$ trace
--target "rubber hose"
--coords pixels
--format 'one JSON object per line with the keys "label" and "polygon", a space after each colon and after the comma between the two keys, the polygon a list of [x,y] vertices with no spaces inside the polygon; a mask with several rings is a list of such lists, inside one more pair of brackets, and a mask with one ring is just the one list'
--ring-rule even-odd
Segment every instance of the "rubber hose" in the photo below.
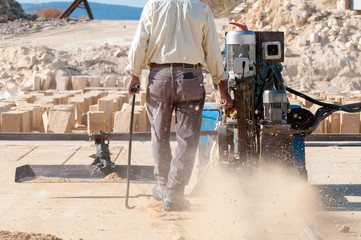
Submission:
{"label": "rubber hose", "polygon": [[318,105],[332,109],[345,111],[346,112],[361,112],[361,107],[353,108],[351,108],[340,105],[325,103],[312,98],[302,93],[288,87],[285,87],[287,91],[294,94],[311,102]]}

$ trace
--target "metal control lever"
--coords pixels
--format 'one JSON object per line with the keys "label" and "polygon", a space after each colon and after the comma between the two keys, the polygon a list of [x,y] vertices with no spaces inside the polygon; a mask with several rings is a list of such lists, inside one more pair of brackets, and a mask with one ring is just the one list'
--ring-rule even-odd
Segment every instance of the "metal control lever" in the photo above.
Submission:
{"label": "metal control lever", "polygon": [[[127,209],[132,209],[136,206],[129,206],[128,202],[129,198],[130,180],[130,176],[131,160],[131,153],[132,143],[133,129],[134,113],[135,103],[135,99],[136,95],[133,95],[132,100],[131,116],[130,123],[129,137],[128,154],[127,176],[127,181],[126,198],[125,205]],[[130,89],[131,92],[133,93],[137,92],[140,87],[139,85],[135,84]]]}

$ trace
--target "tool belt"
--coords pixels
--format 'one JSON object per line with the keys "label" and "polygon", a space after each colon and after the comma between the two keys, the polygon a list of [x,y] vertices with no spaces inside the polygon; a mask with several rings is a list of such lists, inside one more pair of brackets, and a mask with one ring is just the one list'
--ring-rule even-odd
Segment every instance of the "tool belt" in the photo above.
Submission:
{"label": "tool belt", "polygon": [[199,69],[201,68],[201,64],[195,64],[197,65],[182,63],[171,63],[161,64],[155,63],[151,63],[150,66],[151,68],[160,67],[177,67],[188,68]]}

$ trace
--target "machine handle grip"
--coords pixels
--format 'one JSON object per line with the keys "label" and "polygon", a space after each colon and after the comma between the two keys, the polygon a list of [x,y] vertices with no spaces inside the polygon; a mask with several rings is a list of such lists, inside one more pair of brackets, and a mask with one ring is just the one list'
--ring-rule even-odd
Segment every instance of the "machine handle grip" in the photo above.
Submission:
{"label": "machine handle grip", "polygon": [[134,85],[130,88],[130,91],[133,93],[137,92],[140,87],[140,86],[136,84]]}

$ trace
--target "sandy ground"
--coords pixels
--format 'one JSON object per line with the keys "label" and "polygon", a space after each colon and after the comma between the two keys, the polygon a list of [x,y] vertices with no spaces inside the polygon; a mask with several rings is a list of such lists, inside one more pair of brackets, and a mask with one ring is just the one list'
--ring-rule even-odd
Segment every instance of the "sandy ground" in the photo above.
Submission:
{"label": "sandy ground", "polygon": [[47,47],[57,49],[55,50],[72,51],[78,49],[84,49],[94,47],[98,47],[105,43],[122,46],[123,45],[129,46],[134,36],[138,21],[117,21],[95,20],[86,24],[78,25],[70,25],[62,28],[26,34],[19,34],[0,41],[0,47],[28,46],[26,47],[35,46],[41,46],[46,45]]}
{"label": "sandy ground", "polygon": [[[125,209],[124,203],[126,184],[122,182],[52,182],[14,183],[15,167],[27,164],[90,164],[92,160],[87,157],[95,152],[95,146],[90,142],[23,142],[19,141],[9,142],[1,141],[0,146],[1,155],[0,184],[0,231],[51,234],[63,239],[284,239],[308,239],[302,229],[307,226],[321,239],[361,239],[360,191],[349,192],[347,197],[339,196],[325,197],[317,188],[310,187],[315,184],[351,184],[356,187],[361,183],[359,171],[361,148],[355,147],[350,148],[312,147],[306,148],[308,170],[310,175],[310,183],[306,184],[296,177],[295,173],[273,168],[262,168],[248,169],[235,175],[220,171],[213,171],[206,180],[200,195],[190,195],[191,187],[186,190],[193,207],[191,212],[173,213],[164,213],[161,203],[154,201],[150,196],[152,184],[131,184],[131,193],[130,204],[136,207],[131,210]],[[133,164],[147,165],[152,163],[149,143],[141,142],[134,142],[133,147],[142,151],[133,150]],[[127,164],[127,142],[113,142],[110,144],[116,164]],[[339,231],[345,225],[351,229],[346,234]]]}

